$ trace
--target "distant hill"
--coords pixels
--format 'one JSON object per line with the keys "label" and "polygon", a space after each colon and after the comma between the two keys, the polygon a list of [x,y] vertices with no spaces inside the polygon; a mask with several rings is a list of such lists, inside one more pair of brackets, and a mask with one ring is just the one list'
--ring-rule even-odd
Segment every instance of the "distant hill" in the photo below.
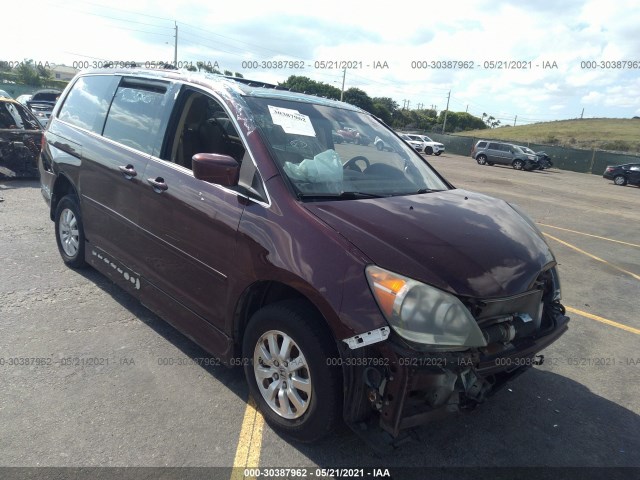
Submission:
{"label": "distant hill", "polygon": [[628,119],[619,119],[599,118],[597,119],[582,119],[557,121],[531,124],[527,125],[461,132],[455,135],[473,136],[477,138],[518,141],[522,143],[531,142],[577,148],[606,150],[636,153],[640,152],[640,118]]}

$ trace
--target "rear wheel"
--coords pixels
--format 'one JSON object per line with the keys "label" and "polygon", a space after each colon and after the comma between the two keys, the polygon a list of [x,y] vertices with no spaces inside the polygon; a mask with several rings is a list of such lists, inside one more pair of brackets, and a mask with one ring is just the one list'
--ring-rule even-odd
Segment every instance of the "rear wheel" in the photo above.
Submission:
{"label": "rear wheel", "polygon": [[484,155],[478,155],[476,159],[478,164],[481,165],[483,165],[487,164],[487,157]]}
{"label": "rear wheel", "polygon": [[81,268],[86,266],[85,257],[85,241],[82,220],[78,200],[76,195],[70,194],[63,197],[58,203],[54,217],[56,238],[59,251],[64,263],[73,268]]}
{"label": "rear wheel", "polygon": [[298,441],[311,442],[319,439],[331,432],[340,421],[342,406],[342,384],[340,368],[328,366],[328,360],[338,355],[334,342],[321,316],[305,301],[294,300],[268,305],[254,314],[247,327],[243,341],[243,356],[246,360],[244,368],[250,391],[265,419],[272,427]]}
{"label": "rear wheel", "polygon": [[621,186],[625,186],[627,184],[627,180],[623,175],[619,175],[614,177],[614,183],[617,185]]}
{"label": "rear wheel", "polygon": [[522,160],[518,159],[517,159],[513,161],[512,165],[514,169],[518,170],[522,170],[524,165],[524,163]]}

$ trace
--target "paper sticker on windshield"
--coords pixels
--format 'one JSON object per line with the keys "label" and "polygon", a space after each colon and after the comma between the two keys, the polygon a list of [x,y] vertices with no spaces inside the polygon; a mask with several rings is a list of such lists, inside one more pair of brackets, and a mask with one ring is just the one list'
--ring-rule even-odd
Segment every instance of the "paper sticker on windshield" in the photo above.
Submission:
{"label": "paper sticker on windshield", "polygon": [[300,113],[296,110],[278,107],[269,105],[268,107],[274,124],[282,126],[285,133],[316,137],[316,134],[314,128],[308,116]]}

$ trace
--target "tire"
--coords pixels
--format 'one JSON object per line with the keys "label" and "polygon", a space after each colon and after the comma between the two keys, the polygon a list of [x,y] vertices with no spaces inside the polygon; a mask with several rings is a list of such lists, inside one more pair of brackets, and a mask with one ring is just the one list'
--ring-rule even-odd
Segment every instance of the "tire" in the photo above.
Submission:
{"label": "tire", "polygon": [[625,186],[627,183],[627,179],[622,175],[616,175],[613,180],[615,184],[621,186]]}
{"label": "tire", "polygon": [[487,163],[487,157],[484,155],[478,155],[476,159],[478,164],[481,165],[486,165]]}
{"label": "tire", "polygon": [[439,151],[433,154],[437,155],[435,156],[440,156],[442,152],[443,151]]}
{"label": "tire", "polygon": [[425,153],[428,155],[432,155],[433,153],[433,148],[430,146],[426,146],[424,150],[424,154]]}
{"label": "tire", "polygon": [[524,166],[524,162],[523,161],[519,159],[515,159],[512,164],[513,168],[517,170],[522,170]]}
{"label": "tire", "polygon": [[[313,442],[327,435],[334,430],[341,421],[343,391],[340,367],[328,367],[327,359],[338,357],[335,343],[321,316],[306,301],[290,300],[269,305],[256,312],[251,319],[244,334],[243,347],[244,368],[250,392],[268,424],[274,429],[295,440],[302,442]],[[288,353],[282,353],[280,349],[286,340],[289,344]],[[292,378],[297,379],[298,387],[294,388]],[[293,359],[299,359],[292,368]],[[270,396],[272,390],[279,392]]]}
{"label": "tire", "polygon": [[54,219],[56,240],[60,254],[65,264],[72,268],[82,268],[86,266],[85,257],[85,238],[79,204],[77,196],[72,193],[63,197],[59,202],[56,208]]}

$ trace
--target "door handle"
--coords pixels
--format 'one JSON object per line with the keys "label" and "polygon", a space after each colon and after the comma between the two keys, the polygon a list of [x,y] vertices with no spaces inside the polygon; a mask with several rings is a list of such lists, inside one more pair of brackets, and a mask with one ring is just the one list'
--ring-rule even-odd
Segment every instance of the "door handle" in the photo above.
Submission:
{"label": "door handle", "polygon": [[123,175],[128,179],[130,179],[136,176],[137,176],[137,172],[133,166],[129,164],[130,165],[123,166],[119,166],[118,168]]}
{"label": "door handle", "polygon": [[148,182],[153,188],[156,193],[161,193],[167,190],[168,189],[168,185],[167,185],[162,177],[156,177],[155,179],[151,178],[146,179]]}

